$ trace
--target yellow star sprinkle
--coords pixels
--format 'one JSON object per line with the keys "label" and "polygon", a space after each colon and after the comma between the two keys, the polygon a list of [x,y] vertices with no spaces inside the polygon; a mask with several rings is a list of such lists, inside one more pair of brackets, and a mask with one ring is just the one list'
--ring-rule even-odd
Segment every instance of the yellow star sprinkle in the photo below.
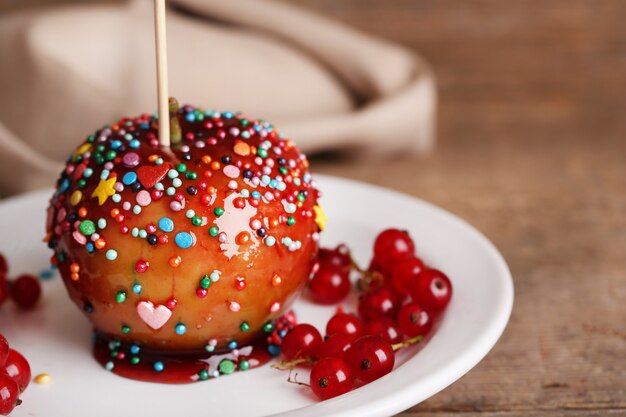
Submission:
{"label": "yellow star sprinkle", "polygon": [[315,221],[320,229],[321,230],[323,231],[325,229],[328,218],[323,209],[319,205],[315,205],[313,209],[315,213]]}
{"label": "yellow star sprinkle", "polygon": [[100,180],[99,184],[92,194],[92,198],[97,197],[99,201],[99,205],[103,205],[107,200],[111,196],[115,194],[114,186],[116,182],[116,176],[106,180]]}

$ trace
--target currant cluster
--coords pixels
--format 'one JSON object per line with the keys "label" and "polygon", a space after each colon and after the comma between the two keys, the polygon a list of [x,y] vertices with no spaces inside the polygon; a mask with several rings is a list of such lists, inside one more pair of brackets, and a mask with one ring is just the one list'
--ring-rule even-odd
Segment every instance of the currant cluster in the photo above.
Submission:
{"label": "currant cluster", "polygon": [[317,397],[323,400],[343,394],[358,386],[371,382],[391,372],[394,366],[396,351],[419,342],[427,338],[451,299],[452,286],[447,276],[440,271],[428,267],[415,254],[415,245],[408,233],[397,229],[387,229],[378,235],[374,244],[374,255],[368,271],[360,269],[353,260],[347,247],[343,244],[334,249],[321,249],[316,267],[308,288],[311,299],[321,304],[335,304],[345,299],[351,289],[350,274],[356,270],[361,276],[358,287],[361,292],[357,307],[358,315],[348,313],[339,308],[327,323],[324,339],[317,329],[309,324],[298,324],[286,335],[282,342],[283,361],[279,367],[290,369],[298,365],[312,365],[309,385]]}
{"label": "currant cluster", "polygon": [[31,370],[28,362],[18,351],[11,349],[5,337],[0,334],[0,415],[6,416],[21,402],[19,398],[20,393],[24,391],[30,382],[31,376]]}
{"label": "currant cluster", "polygon": [[11,298],[18,307],[23,310],[30,310],[36,305],[41,296],[41,286],[38,279],[34,276],[29,274],[23,274],[12,280],[8,280],[8,264],[4,256],[0,253],[0,307],[7,299]]}

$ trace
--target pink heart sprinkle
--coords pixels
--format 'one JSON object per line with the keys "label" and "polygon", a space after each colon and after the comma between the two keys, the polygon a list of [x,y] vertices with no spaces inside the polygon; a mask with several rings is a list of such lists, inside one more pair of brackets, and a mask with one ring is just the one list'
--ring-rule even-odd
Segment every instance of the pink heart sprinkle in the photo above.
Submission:
{"label": "pink heart sprinkle", "polygon": [[158,305],[155,307],[153,303],[149,301],[142,301],[137,304],[137,312],[141,319],[150,327],[156,331],[165,325],[171,317],[173,312],[164,305]]}

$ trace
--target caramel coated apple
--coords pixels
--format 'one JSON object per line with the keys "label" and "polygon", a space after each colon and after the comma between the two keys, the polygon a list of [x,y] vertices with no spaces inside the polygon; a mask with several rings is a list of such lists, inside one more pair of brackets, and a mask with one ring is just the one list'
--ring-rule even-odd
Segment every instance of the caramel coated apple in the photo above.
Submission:
{"label": "caramel coated apple", "polygon": [[270,124],[227,112],[222,114],[186,106],[175,115],[182,131],[182,145],[170,148],[160,147],[157,139],[158,121],[150,115],[121,120],[92,134],[71,156],[59,180],[48,210],[47,240],[71,298],[83,310],[99,332],[109,337],[173,353],[203,350],[207,346],[222,347],[235,340],[240,346],[258,337],[264,323],[283,314],[306,284],[318,250],[318,236],[325,217],[317,203],[318,193],[309,173],[307,160],[289,140],[283,140]]}

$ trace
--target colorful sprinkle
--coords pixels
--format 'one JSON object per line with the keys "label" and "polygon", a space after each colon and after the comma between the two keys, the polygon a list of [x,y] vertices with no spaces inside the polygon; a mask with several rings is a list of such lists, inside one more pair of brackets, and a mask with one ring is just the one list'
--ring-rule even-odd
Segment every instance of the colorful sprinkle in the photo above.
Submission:
{"label": "colorful sprinkle", "polygon": [[164,218],[159,219],[158,225],[160,229],[164,232],[168,233],[173,231],[174,229],[174,224],[173,220],[167,217],[162,217]]}
{"label": "colorful sprinkle", "polygon": [[136,196],[136,203],[143,207],[147,206],[151,203],[152,199],[150,194],[147,190],[142,190],[138,192]]}
{"label": "colorful sprinkle", "polygon": [[110,196],[115,195],[115,190],[114,186],[116,181],[115,177],[108,179],[101,179],[98,185],[94,190],[91,197],[98,197],[98,202],[100,206],[104,204]]}
{"label": "colorful sprinkle", "polygon": [[226,359],[225,359],[221,361],[219,365],[219,372],[226,375],[231,374],[236,370],[236,367],[233,361]]}
{"label": "colorful sprinkle", "polygon": [[47,384],[51,382],[52,381],[52,377],[48,374],[46,373],[42,373],[35,376],[33,381],[38,384]]}
{"label": "colorful sprinkle", "polygon": [[191,234],[187,232],[178,232],[175,237],[175,241],[176,245],[182,249],[186,249],[192,246],[193,244],[193,240],[194,240]]}
{"label": "colorful sprinkle", "polygon": [[240,170],[236,166],[230,165],[228,165],[223,168],[224,173],[227,177],[232,178],[238,178],[240,174]]}
{"label": "colorful sprinkle", "polygon": [[127,185],[131,185],[135,183],[137,180],[137,175],[136,173],[131,171],[131,172],[126,173],[122,178],[122,180],[123,184]]}
{"label": "colorful sprinkle", "polygon": [[123,303],[125,302],[127,297],[126,292],[122,291],[119,291],[116,295],[116,302],[119,303]]}
{"label": "colorful sprinkle", "polygon": [[178,323],[175,328],[175,332],[179,335],[183,335],[186,333],[187,329],[187,327],[182,323]]}
{"label": "colorful sprinkle", "polygon": [[90,220],[85,220],[80,223],[79,229],[82,234],[86,236],[90,236],[94,234],[96,231],[96,226],[94,222]]}

